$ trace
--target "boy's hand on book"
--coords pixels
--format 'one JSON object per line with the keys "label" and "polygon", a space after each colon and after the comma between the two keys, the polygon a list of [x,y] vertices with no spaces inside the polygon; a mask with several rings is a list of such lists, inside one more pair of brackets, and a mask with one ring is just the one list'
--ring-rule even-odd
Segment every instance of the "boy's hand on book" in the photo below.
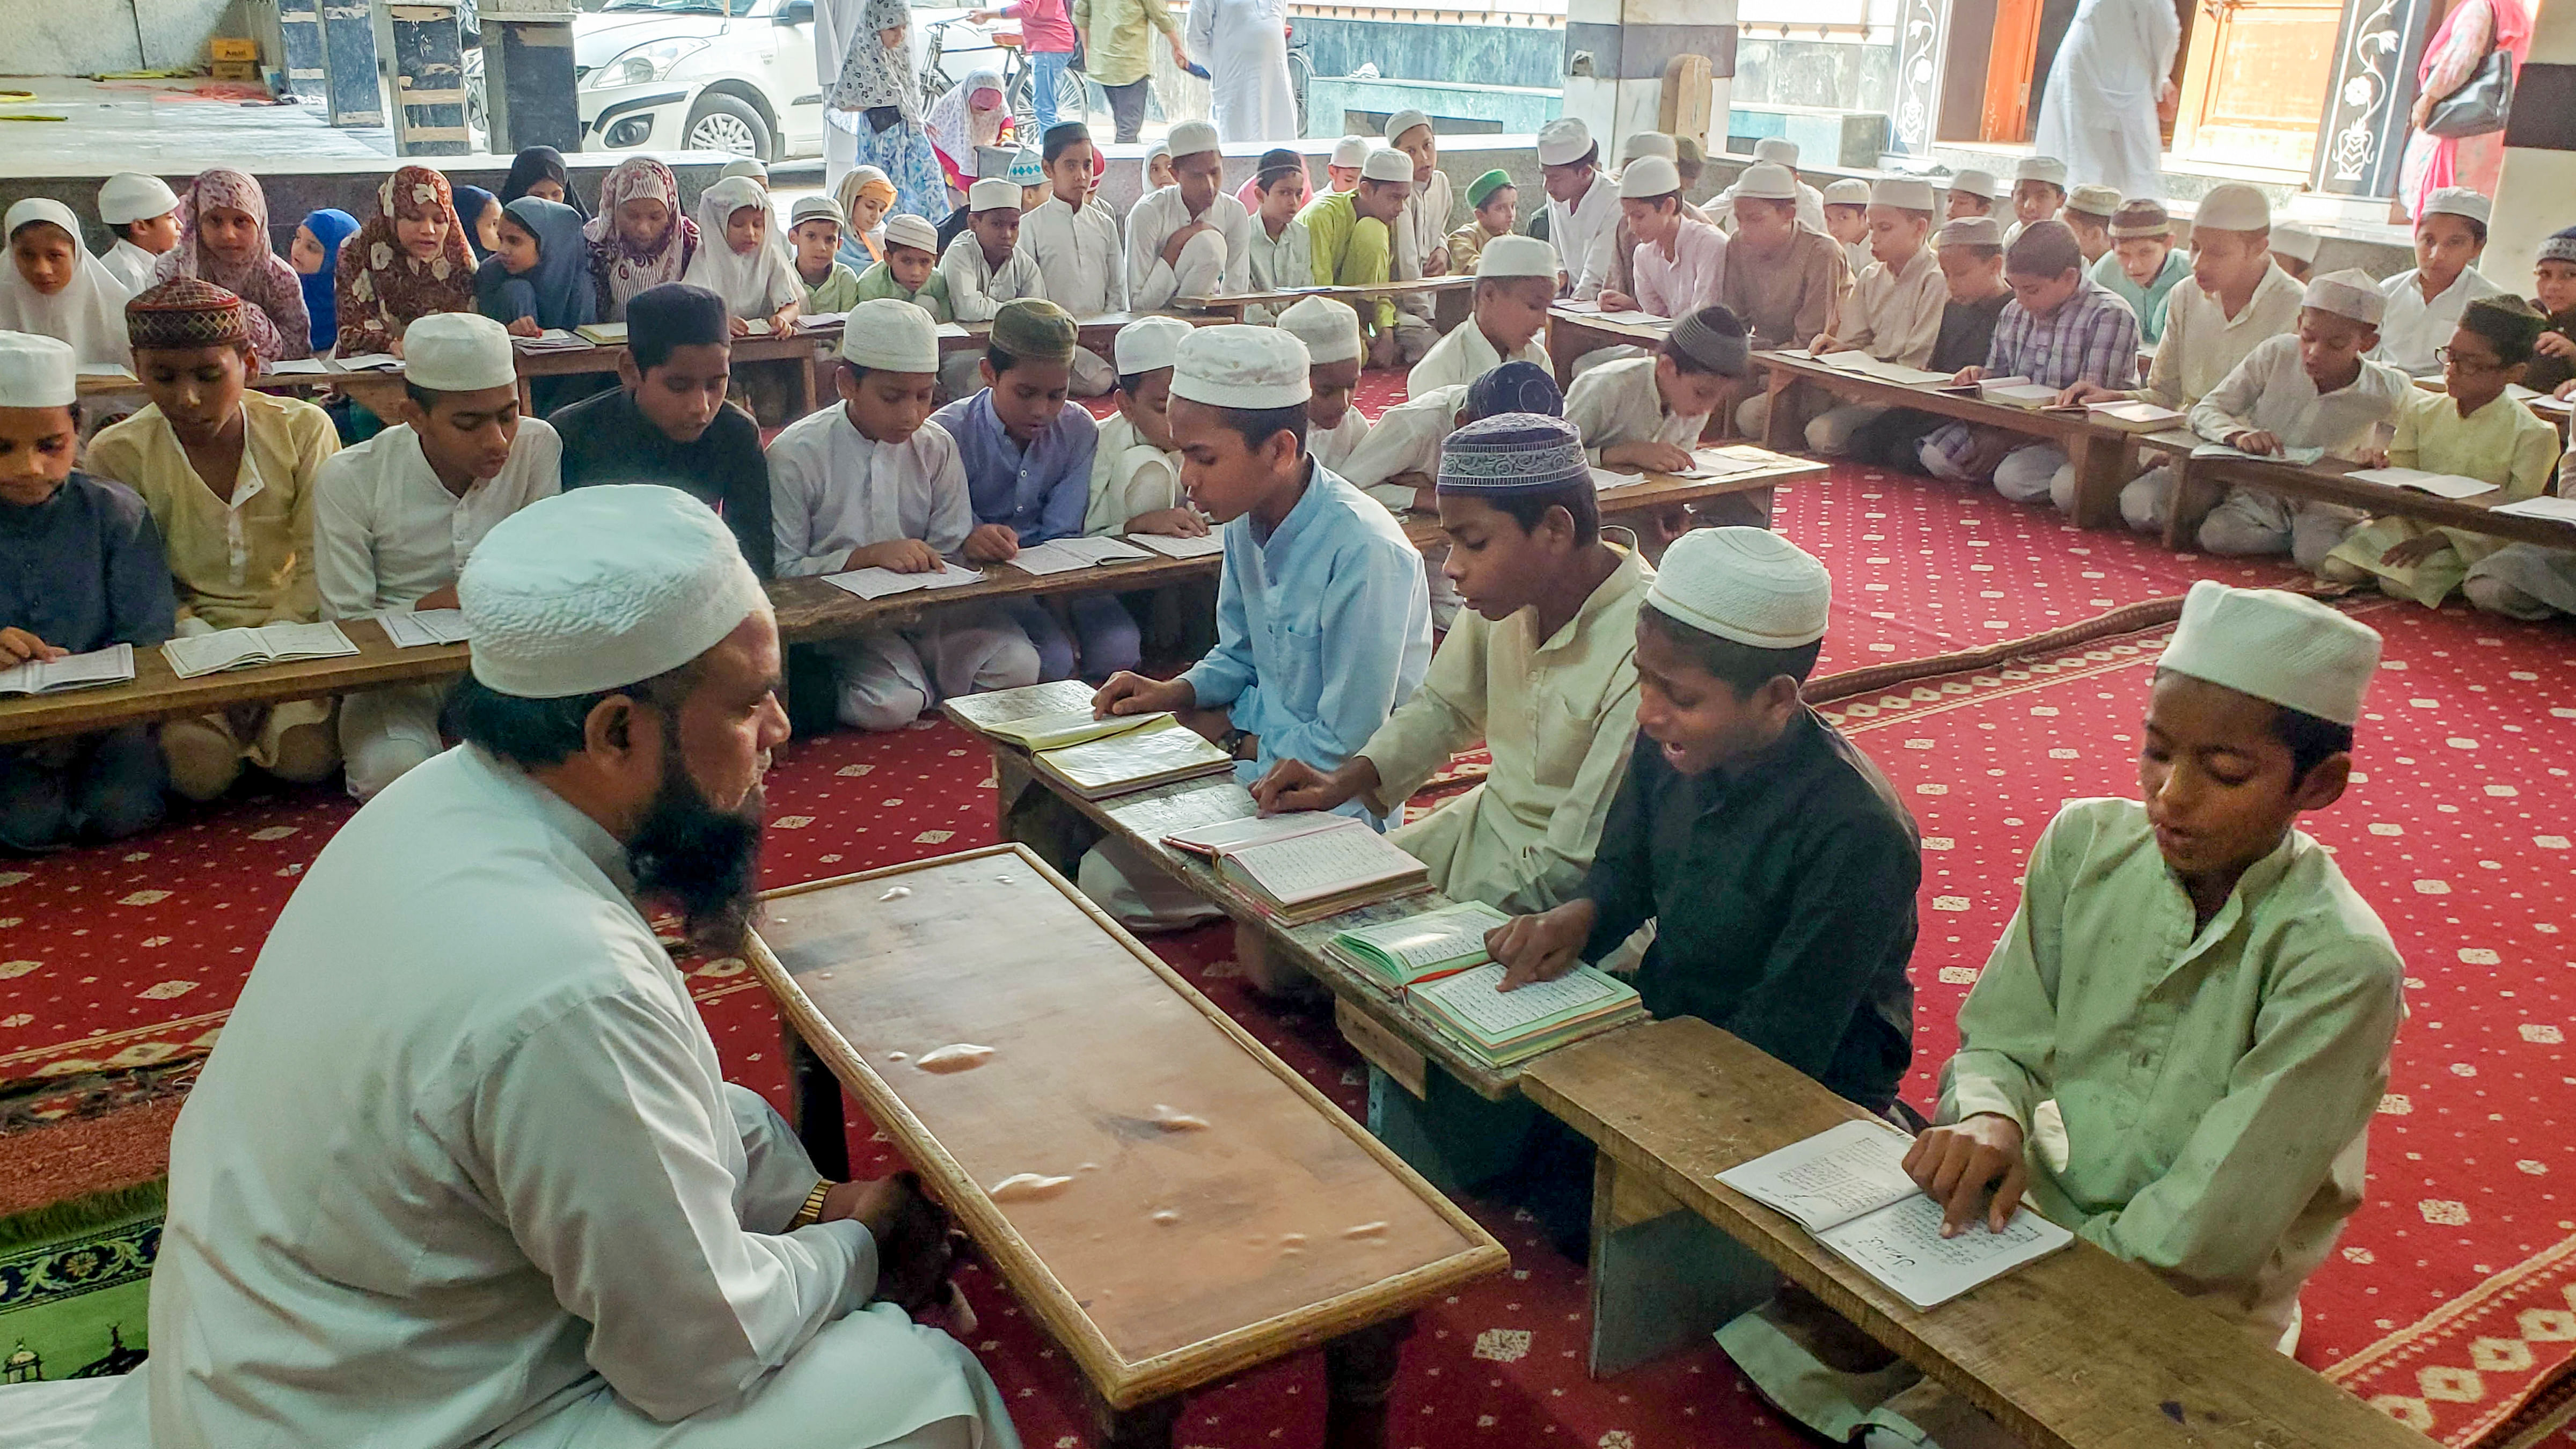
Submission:
{"label": "boy's hand on book", "polygon": [[970,562],[982,564],[1008,561],[1019,553],[1019,543],[1015,532],[1008,525],[988,523],[977,525],[966,538],[962,552]]}
{"label": "boy's hand on book", "polygon": [[50,645],[30,631],[20,628],[0,628],[0,666],[12,666],[30,660],[49,661],[65,657],[67,650]]}
{"label": "boy's hand on book", "polygon": [[2283,446],[2276,434],[2262,430],[2245,430],[2235,434],[2227,440],[2228,444],[2246,453],[2265,456],[2276,455],[2282,452]]}
{"label": "boy's hand on book", "polygon": [[1690,452],[1676,444],[1651,439],[1611,445],[1601,452],[1604,467],[1633,468],[1662,473],[1678,473],[1690,470],[1695,464]]}
{"label": "boy's hand on book", "polygon": [[460,608],[461,604],[457,585],[452,583],[431,592],[417,600],[409,607],[415,612]]}
{"label": "boy's hand on book", "polygon": [[1282,759],[1249,790],[1263,814],[1333,810],[1376,784],[1376,768],[1362,755],[1330,773],[1322,772],[1300,760]]}
{"label": "boy's hand on book", "polygon": [[1953,1125],[1932,1127],[1918,1136],[1902,1162],[1906,1171],[1927,1195],[1944,1206],[1943,1237],[1953,1236],[1978,1218],[1981,1205],[1990,1230],[2001,1233],[2012,1217],[2027,1189],[2028,1171],[2023,1149],[2024,1135],[2018,1123],[2000,1115],[1985,1112]]}
{"label": "boy's hand on book", "polygon": [[1206,518],[1188,506],[1146,512],[1132,517],[1127,524],[1127,532],[1172,537],[1205,537],[1210,531]]}
{"label": "boy's hand on book", "polygon": [[872,567],[883,568],[895,573],[922,573],[939,571],[944,563],[935,549],[920,539],[896,539],[854,549],[845,561],[845,570],[852,571]]}
{"label": "boy's hand on book", "polygon": [[1095,718],[1187,710],[1195,706],[1195,690],[1186,680],[1158,681],[1130,671],[1121,671],[1112,675],[1094,696],[1092,702]]}
{"label": "boy's hand on book", "polygon": [[2079,381],[2063,391],[2056,401],[2061,405],[2082,405],[2096,403],[2113,403],[2131,400],[2131,394],[2087,381]]}
{"label": "boy's hand on book", "polygon": [[1510,991],[1527,984],[1555,980],[1579,965],[1579,953],[1590,937],[1597,915],[1597,907],[1590,899],[1578,899],[1541,914],[1516,917],[1486,933],[1486,948],[1492,959],[1506,968],[1499,990]]}
{"label": "boy's hand on book", "polygon": [[1959,369],[1952,377],[1952,385],[1967,385],[1979,382],[1985,375],[1985,368],[1973,365]]}

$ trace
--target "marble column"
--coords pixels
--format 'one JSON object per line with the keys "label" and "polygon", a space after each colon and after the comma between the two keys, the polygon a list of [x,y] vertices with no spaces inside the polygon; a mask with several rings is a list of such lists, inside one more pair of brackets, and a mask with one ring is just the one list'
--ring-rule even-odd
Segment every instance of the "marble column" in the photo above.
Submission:
{"label": "marble column", "polygon": [[2576,222],[2576,126],[2576,0],[2540,0],[2530,51],[2519,73],[2506,138],[2507,150],[2491,220],[2489,244],[2480,268],[2494,280],[2527,295],[2532,260],[2543,238]]}
{"label": "marble column", "polygon": [[1599,142],[1605,164],[1615,163],[1623,139],[1632,132],[1657,130],[1665,65],[1675,56],[1695,53],[1709,58],[1713,80],[1709,150],[1723,151],[1737,39],[1735,0],[1568,0],[1563,113],[1583,118]]}

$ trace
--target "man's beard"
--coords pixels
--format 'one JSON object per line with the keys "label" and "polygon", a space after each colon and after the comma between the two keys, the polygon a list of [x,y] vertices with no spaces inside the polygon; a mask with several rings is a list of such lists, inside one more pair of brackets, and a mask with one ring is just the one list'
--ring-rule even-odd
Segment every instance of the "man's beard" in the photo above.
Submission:
{"label": "man's beard", "polygon": [[666,749],[663,780],[627,847],[639,895],[669,902],[680,911],[688,945],[709,955],[736,955],[745,947],[757,905],[757,861],[762,832],[763,794],[756,784],[737,812],[718,811],[695,783],[675,744]]}

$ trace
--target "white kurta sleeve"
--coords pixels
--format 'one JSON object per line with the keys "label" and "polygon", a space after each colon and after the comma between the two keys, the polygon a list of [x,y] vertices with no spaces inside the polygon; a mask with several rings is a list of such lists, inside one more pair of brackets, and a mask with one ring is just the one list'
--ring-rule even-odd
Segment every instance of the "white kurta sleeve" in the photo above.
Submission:
{"label": "white kurta sleeve", "polygon": [[561,1306],[593,1325],[586,1357],[623,1398],[660,1422],[676,1420],[728,1399],[786,1361],[822,1327],[862,1306],[874,1292],[878,1266],[873,1239],[854,1222],[821,1223],[784,1236],[745,1231],[738,1216],[740,1127],[680,1026],[637,993],[590,997],[541,1023],[481,1081],[470,1112],[471,1140],[454,1148],[479,1176],[529,1262],[547,1277]]}
{"label": "white kurta sleeve", "polygon": [[1178,288],[1176,271],[1162,259],[1161,249],[1174,227],[1166,225],[1161,192],[1155,192],[1140,200],[1127,219],[1127,270],[1132,308],[1148,311],[1167,306]]}
{"label": "white kurta sleeve", "polygon": [[772,443],[766,454],[770,476],[774,547],[773,570],[781,577],[819,575],[840,572],[849,551],[824,549],[830,531],[820,518],[821,504],[828,490],[828,448],[821,434],[793,428]]}
{"label": "white kurta sleeve", "polygon": [[344,452],[325,462],[313,484],[314,565],[322,619],[335,620],[363,617],[377,611],[378,581],[370,539],[371,529],[359,456]]}

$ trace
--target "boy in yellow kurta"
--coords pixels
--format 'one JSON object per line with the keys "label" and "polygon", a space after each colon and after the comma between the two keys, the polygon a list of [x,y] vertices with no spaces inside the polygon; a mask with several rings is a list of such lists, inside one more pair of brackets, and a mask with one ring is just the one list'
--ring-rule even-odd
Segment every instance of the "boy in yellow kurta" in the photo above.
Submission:
{"label": "boy in yellow kurta", "polygon": [[[124,484],[142,496],[162,536],[178,598],[177,630],[182,637],[223,629],[315,621],[320,609],[313,562],[312,489],[318,469],[339,447],[329,416],[310,403],[245,390],[256,365],[237,296],[202,281],[184,277],[154,287],[127,304],[135,367],[152,404],[94,437],[87,453],[89,471]],[[245,761],[283,779],[308,784],[326,778],[338,764],[330,700],[298,700],[268,706],[250,705],[163,725],[161,737],[173,790],[194,800],[212,799],[231,787]]]}

